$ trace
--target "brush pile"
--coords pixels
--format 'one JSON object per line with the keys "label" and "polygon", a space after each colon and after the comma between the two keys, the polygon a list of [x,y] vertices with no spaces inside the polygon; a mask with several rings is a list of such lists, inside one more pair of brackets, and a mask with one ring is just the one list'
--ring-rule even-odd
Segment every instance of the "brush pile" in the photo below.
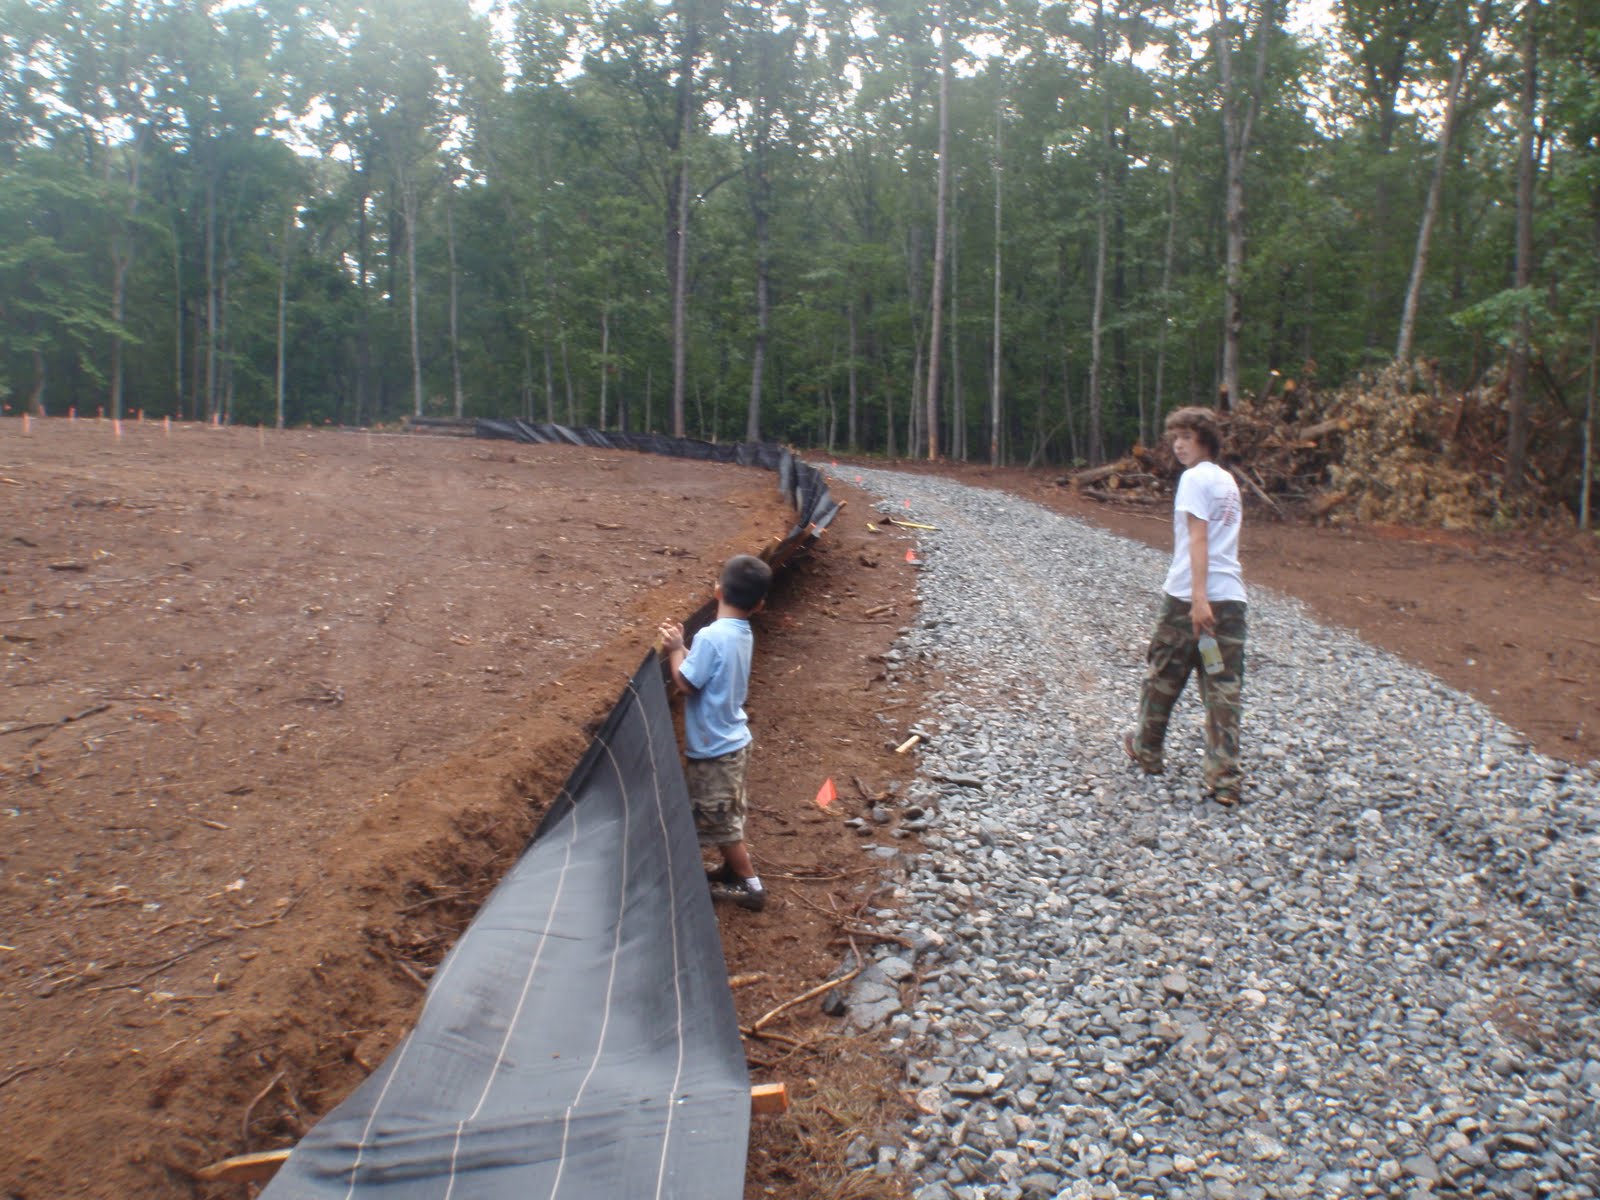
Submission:
{"label": "brush pile", "polygon": [[[1507,419],[1503,379],[1495,378],[1463,393],[1444,387],[1428,363],[1408,369],[1396,366],[1324,395],[1288,380],[1281,392],[1242,400],[1225,419],[1223,459],[1248,499],[1275,516],[1295,515],[1335,523],[1391,523],[1452,529],[1483,527],[1510,516],[1503,494]],[[1168,446],[1137,446],[1118,462],[1078,472],[1063,480],[1092,499],[1140,504],[1166,503],[1180,469]],[[1533,455],[1525,468],[1527,483],[1520,516],[1548,516],[1562,511],[1563,489],[1551,485],[1565,474],[1568,464]],[[1530,414],[1531,446],[1572,445],[1551,427],[1565,417]]]}

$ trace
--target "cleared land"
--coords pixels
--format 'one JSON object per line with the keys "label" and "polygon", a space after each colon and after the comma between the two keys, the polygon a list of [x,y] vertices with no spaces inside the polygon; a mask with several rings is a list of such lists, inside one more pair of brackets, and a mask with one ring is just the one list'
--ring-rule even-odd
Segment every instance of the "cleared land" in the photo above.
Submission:
{"label": "cleared land", "polygon": [[[17,420],[0,424],[0,491],[9,514],[0,548],[0,632],[5,648],[0,744],[0,1097],[7,1113],[0,1177],[12,1197],[241,1195],[195,1184],[189,1172],[222,1156],[289,1143],[354,1086],[408,1028],[428,973],[525,839],[666,616],[685,616],[704,600],[725,556],[758,549],[792,522],[770,472],[583,449],[412,437],[124,425],[44,421],[24,437]],[[816,555],[794,570],[757,631],[764,652],[756,681],[758,850],[784,904],[760,917],[737,912],[724,922],[731,968],[767,972],[738,996],[748,1021],[819,981],[839,960],[833,905],[854,906],[868,877],[840,820],[804,812],[826,773],[877,792],[910,766],[884,749],[900,727],[879,731],[876,661],[905,615],[888,606],[909,591],[909,567],[866,544],[864,502]],[[783,1130],[763,1130],[753,1152],[756,1174],[796,1174],[805,1151]],[[758,1063],[793,1048],[752,1048]]]}
{"label": "cleared land", "polygon": [[[0,1101],[7,1115],[0,1178],[11,1196],[242,1196],[194,1183],[194,1168],[230,1154],[288,1144],[361,1080],[411,1023],[428,973],[518,850],[665,616],[684,616],[704,600],[722,558],[759,548],[790,520],[766,472],[583,449],[331,432],[259,432],[110,424],[0,420],[0,640]],[[757,626],[753,847],[779,902],[765,914],[725,913],[722,927],[730,973],[760,976],[734,993],[745,1025],[823,980],[867,923],[877,879],[842,820],[886,799],[914,763],[892,753],[918,712],[913,686],[889,682],[881,658],[913,611],[904,535],[866,529],[878,517],[841,467],[834,488],[851,502],[814,553],[791,570]],[[1572,759],[1600,754],[1594,680],[1600,677],[1600,554],[1582,538],[1475,538],[1273,525],[1254,520],[1246,548],[1248,573],[1478,695],[1548,752]],[[787,1012],[747,1045],[758,1079],[785,1079],[797,1104],[788,1117],[756,1123],[747,1194],[753,1197],[892,1196],[892,1182],[850,1176],[840,1165],[850,1138],[907,1112],[891,1066],[812,1002]],[[957,477],[1015,491],[1163,545],[1164,513],[1109,510],[1057,487],[1048,473],[961,471]],[[822,815],[811,799],[830,775],[842,796],[837,815]]]}

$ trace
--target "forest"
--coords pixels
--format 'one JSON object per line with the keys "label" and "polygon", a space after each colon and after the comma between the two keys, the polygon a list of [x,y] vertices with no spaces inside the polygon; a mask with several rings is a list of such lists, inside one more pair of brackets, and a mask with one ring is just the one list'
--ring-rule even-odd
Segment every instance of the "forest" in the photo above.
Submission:
{"label": "forest", "polygon": [[245,424],[376,424],[414,416],[508,416],[726,440],[767,438],[841,451],[1014,463],[1102,464],[1153,438],[1162,413],[1182,403],[1264,404],[1289,423],[1326,413],[1314,398],[1379,377],[1402,398],[1423,389],[1490,412],[1497,493],[1513,500],[1531,474],[1587,522],[1600,307],[1600,3],[1595,0],[1153,0],[727,0],[0,0],[0,398],[8,412],[141,414]]}

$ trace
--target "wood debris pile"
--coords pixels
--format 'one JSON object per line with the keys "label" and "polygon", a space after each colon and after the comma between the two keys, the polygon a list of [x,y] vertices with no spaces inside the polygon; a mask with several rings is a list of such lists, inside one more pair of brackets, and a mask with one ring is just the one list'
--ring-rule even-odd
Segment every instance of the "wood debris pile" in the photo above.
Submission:
{"label": "wood debris pile", "polygon": [[[1442,392],[1430,371],[1409,372],[1393,366],[1372,379],[1366,379],[1335,394],[1333,401],[1348,422],[1339,460],[1329,465],[1329,488],[1319,502],[1335,521],[1419,525],[1452,529],[1471,528],[1489,520],[1500,506],[1500,479],[1483,469],[1504,439],[1504,413],[1487,411],[1479,396]],[[1461,434],[1474,430],[1480,443],[1488,425],[1497,427],[1489,445],[1462,443]]]}
{"label": "wood debris pile", "polygon": [[[1279,516],[1290,506],[1304,507],[1324,492],[1341,436],[1349,426],[1344,415],[1319,411],[1316,398],[1290,380],[1280,393],[1242,401],[1224,420],[1224,463],[1238,479],[1241,493]],[[1181,469],[1165,440],[1154,446],[1137,445],[1117,462],[1077,472],[1065,480],[1091,499],[1154,505],[1168,502]]]}
{"label": "wood debris pile", "polygon": [[[1392,523],[1447,528],[1478,528],[1505,518],[1503,491],[1507,421],[1503,380],[1493,379],[1464,393],[1444,387],[1427,363],[1409,369],[1392,367],[1325,395],[1289,381],[1281,393],[1242,401],[1225,419],[1223,461],[1235,476],[1247,501],[1275,516],[1294,514],[1336,523]],[[1149,504],[1168,503],[1180,469],[1166,444],[1153,447],[1138,445],[1118,462],[1078,472],[1063,480],[1095,500]],[[1550,515],[1561,510],[1558,480],[1565,465],[1535,456],[1529,460],[1522,516]],[[1531,415],[1530,445],[1560,445],[1564,439],[1549,436],[1540,413]]]}

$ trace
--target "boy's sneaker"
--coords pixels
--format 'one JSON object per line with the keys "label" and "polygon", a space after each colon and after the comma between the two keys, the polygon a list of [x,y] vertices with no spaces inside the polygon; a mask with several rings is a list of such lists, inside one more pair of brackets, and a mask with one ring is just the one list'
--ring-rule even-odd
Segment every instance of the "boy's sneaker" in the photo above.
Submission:
{"label": "boy's sneaker", "polygon": [[707,868],[706,875],[708,885],[714,887],[718,885],[733,885],[742,884],[742,878],[727,862],[714,869]]}
{"label": "boy's sneaker", "polygon": [[713,899],[725,901],[754,912],[760,912],[765,908],[767,901],[767,892],[766,888],[751,889],[743,878],[738,878],[736,882],[711,881],[710,889]]}

